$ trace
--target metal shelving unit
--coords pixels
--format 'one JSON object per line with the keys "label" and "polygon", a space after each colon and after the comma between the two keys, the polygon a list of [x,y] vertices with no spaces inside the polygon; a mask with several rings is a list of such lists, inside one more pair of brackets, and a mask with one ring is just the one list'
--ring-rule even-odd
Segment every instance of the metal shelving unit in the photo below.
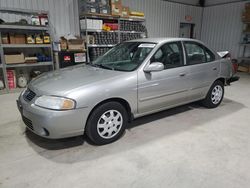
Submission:
{"label": "metal shelving unit", "polygon": [[2,44],[1,46],[4,48],[51,48],[51,44]]}
{"label": "metal shelving unit", "polygon": [[2,24],[1,26],[0,24],[0,29],[7,29],[5,30],[13,29],[28,30],[36,30],[49,31],[49,27],[44,26],[40,26],[26,25],[20,25],[6,24]]}
{"label": "metal shelving unit", "polygon": [[53,63],[54,62],[40,62],[36,63],[24,63],[20,64],[6,65],[6,68],[10,68],[25,67],[30,67],[45,66],[50,66],[51,65],[52,67]]}
{"label": "metal shelving unit", "polygon": [[[0,56],[1,58],[0,71],[2,71],[5,87],[5,89],[1,90],[0,89],[0,94],[10,93],[15,92],[19,92],[23,90],[23,88],[10,89],[9,87],[7,75],[7,69],[10,68],[21,68],[36,67],[49,66],[54,70],[52,42],[51,44],[2,44],[2,33],[14,32],[21,33],[19,32],[24,33],[46,32],[50,34],[51,37],[50,27],[48,26],[25,25],[5,24],[1,24],[0,27]],[[4,56],[6,50],[11,49],[16,49],[19,51],[23,49],[30,49],[28,48],[35,49],[47,49],[50,54],[52,61],[46,62],[29,63],[15,64],[6,64]],[[9,13],[7,14],[26,15],[34,15],[45,14],[49,17],[49,13],[44,11],[33,11],[22,9],[21,9],[0,8],[0,12]]]}
{"label": "metal shelving unit", "polygon": [[86,21],[85,23],[87,27],[87,19],[93,19],[106,20],[110,20],[115,21],[118,25],[118,30],[107,31],[98,29],[80,29],[81,35],[82,36],[88,36],[92,33],[116,33],[118,34],[117,43],[113,44],[90,44],[86,43],[87,55],[87,61],[90,62],[90,49],[93,48],[111,48],[115,46],[117,44],[121,42],[122,42],[121,37],[121,35],[131,34],[130,35],[136,34],[141,36],[140,38],[144,38],[142,36],[147,37],[147,31],[141,31],[143,32],[132,30],[121,30],[121,21],[127,21],[132,22],[143,23],[144,26],[146,21],[144,18],[139,18],[135,17],[125,18],[118,16],[107,15],[99,14],[82,14],[79,16],[80,20],[84,20]]}
{"label": "metal shelving unit", "polygon": [[250,32],[248,31],[244,31],[244,29],[250,26],[250,22],[246,21],[242,21],[243,25],[242,31],[240,39],[238,54],[238,60],[240,64],[249,64],[250,62],[250,57],[246,57],[246,52],[248,51],[249,53],[250,47]]}

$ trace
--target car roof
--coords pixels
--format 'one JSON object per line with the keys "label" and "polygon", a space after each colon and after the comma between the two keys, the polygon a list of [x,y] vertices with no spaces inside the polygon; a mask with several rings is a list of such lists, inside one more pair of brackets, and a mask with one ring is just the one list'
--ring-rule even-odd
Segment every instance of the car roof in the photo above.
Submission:
{"label": "car roof", "polygon": [[144,39],[139,39],[128,41],[129,42],[144,42],[155,43],[159,43],[157,44],[162,43],[170,42],[181,41],[192,41],[202,43],[201,41],[195,39],[185,38],[142,38]]}

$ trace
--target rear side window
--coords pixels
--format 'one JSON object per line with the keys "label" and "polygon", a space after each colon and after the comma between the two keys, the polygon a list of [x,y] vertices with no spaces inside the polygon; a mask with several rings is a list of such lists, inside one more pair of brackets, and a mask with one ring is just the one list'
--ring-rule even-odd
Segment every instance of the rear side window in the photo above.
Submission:
{"label": "rear side window", "polygon": [[214,61],[215,59],[215,57],[213,53],[204,46],[198,43],[194,42],[184,42],[184,44],[186,51],[186,55],[187,63],[188,65],[192,65],[204,63]]}
{"label": "rear side window", "polygon": [[212,53],[214,52],[212,52],[208,49],[206,47],[204,48],[205,50],[206,58],[206,62],[210,62],[215,61],[215,55]]}

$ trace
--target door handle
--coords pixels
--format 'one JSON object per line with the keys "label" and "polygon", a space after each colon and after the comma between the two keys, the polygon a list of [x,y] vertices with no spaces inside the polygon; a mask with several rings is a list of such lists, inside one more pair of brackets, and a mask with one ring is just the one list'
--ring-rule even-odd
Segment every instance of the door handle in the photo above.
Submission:
{"label": "door handle", "polygon": [[179,76],[182,77],[186,76],[186,73],[180,73]]}
{"label": "door handle", "polygon": [[217,67],[213,67],[213,70],[217,70]]}

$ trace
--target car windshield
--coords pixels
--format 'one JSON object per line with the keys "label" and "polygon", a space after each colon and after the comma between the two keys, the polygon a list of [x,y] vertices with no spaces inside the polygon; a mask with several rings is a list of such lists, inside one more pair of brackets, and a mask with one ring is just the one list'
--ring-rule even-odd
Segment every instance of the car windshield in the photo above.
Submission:
{"label": "car windshield", "polygon": [[155,43],[129,42],[119,44],[110,50],[105,54],[97,59],[92,63],[94,67],[95,66],[112,70],[125,71],[132,71],[138,68],[152,50],[156,45]]}

